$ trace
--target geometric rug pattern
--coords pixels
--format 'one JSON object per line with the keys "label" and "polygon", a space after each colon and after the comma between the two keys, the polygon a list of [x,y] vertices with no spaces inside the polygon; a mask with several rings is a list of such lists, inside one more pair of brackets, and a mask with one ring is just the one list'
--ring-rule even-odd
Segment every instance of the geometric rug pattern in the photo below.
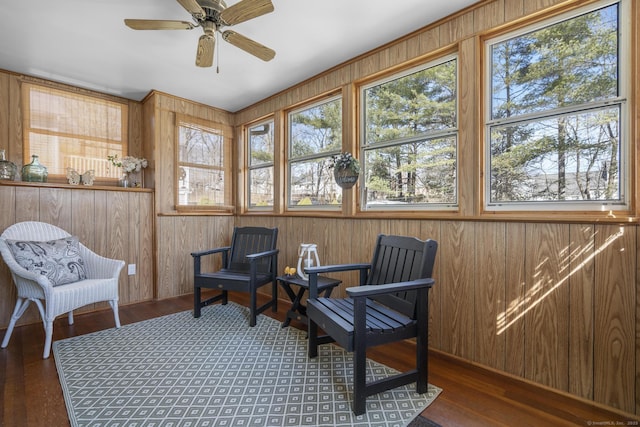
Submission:
{"label": "geometric rug pattern", "polygon": [[[418,395],[413,384],[368,397],[366,413],[356,417],[351,409],[353,355],[333,344],[321,345],[317,359],[308,359],[306,333],[290,326],[282,329],[279,321],[260,314],[256,327],[248,327],[248,309],[231,302],[226,305],[212,305],[202,311],[202,315],[198,320],[188,311],[54,342],[53,350],[71,426],[127,426],[190,426],[194,427],[215,426],[405,426],[434,400],[441,390],[431,384],[427,393]],[[397,371],[368,359],[368,382]]]}

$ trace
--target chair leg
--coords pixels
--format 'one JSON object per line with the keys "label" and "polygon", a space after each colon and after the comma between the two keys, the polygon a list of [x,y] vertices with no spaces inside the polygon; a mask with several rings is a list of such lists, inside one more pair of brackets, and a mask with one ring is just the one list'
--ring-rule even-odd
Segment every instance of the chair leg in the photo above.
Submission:
{"label": "chair leg", "polygon": [[49,321],[49,320],[45,321],[43,320],[45,324],[45,342],[43,355],[43,359],[47,359],[49,357],[51,348],[52,341],[53,325],[53,320]]}
{"label": "chair leg", "polygon": [[308,321],[308,357],[313,358],[317,357],[318,353],[318,325],[310,319]]}
{"label": "chair leg", "polygon": [[367,396],[366,389],[366,351],[355,351],[354,352],[354,394],[353,411],[356,416],[364,414],[366,411],[366,400]]}
{"label": "chair leg", "polygon": [[199,318],[201,315],[201,288],[195,285],[194,290],[194,318]]}
{"label": "chair leg", "polygon": [[114,313],[114,316],[115,326],[117,329],[121,327],[119,316],[118,304],[118,300],[112,300],[108,302],[111,306]]}
{"label": "chair leg", "polygon": [[278,294],[278,290],[277,283],[275,280],[272,284],[272,312],[277,312]]}
{"label": "chair leg", "polygon": [[30,304],[30,300],[23,298],[18,298],[15,306],[14,311],[11,317],[10,322],[4,336],[1,346],[2,349],[7,347],[14,328],[17,321],[22,315]]}
{"label": "chair leg", "polygon": [[69,325],[73,325],[74,324],[74,320],[73,311],[69,311],[68,316],[68,321]]}
{"label": "chair leg", "polygon": [[250,292],[250,307],[249,305],[250,313],[249,326],[253,328],[256,324],[257,310],[257,297],[256,292],[255,290]]}

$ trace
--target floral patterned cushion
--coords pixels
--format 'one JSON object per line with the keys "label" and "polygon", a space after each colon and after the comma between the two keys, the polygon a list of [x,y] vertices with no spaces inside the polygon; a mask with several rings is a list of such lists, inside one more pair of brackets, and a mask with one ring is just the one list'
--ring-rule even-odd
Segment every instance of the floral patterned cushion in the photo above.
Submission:
{"label": "floral patterned cushion", "polygon": [[87,277],[84,263],[79,253],[79,242],[77,236],[71,236],[64,238],[45,242],[33,241],[20,241],[7,239],[6,242],[13,254],[17,262],[24,268],[29,271],[46,276],[54,287],[56,286],[83,280]]}

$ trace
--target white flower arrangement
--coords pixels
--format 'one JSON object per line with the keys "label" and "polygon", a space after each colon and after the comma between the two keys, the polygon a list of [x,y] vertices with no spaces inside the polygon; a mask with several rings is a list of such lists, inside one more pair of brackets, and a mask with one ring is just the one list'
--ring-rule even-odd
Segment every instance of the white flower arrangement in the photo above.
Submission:
{"label": "white flower arrangement", "polygon": [[142,169],[148,167],[148,161],[143,158],[138,158],[131,156],[126,156],[121,159],[119,159],[117,154],[115,155],[107,157],[108,161],[116,167],[121,167],[124,173],[138,172]]}

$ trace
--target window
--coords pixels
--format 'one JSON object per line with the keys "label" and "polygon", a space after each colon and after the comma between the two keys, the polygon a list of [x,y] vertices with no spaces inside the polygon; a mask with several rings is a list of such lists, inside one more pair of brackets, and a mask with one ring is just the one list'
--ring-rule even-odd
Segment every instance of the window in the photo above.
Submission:
{"label": "window", "polygon": [[38,155],[41,163],[47,167],[49,178],[54,180],[66,181],[67,168],[72,168],[81,173],[93,169],[97,180],[104,178],[119,179],[120,169],[110,167],[107,156],[116,155],[121,158],[127,154],[128,105],[103,99],[28,83],[22,85],[24,108],[24,164],[31,163],[31,155]]}
{"label": "window", "polygon": [[342,101],[337,97],[288,113],[288,120],[289,129],[288,136],[288,175],[289,179],[288,190],[288,204],[290,208],[339,208],[341,204],[342,191],[334,181],[331,165],[332,156],[340,153],[342,146]]}
{"label": "window", "polygon": [[628,150],[626,92],[621,61],[625,49],[620,36],[628,32],[622,28],[620,3],[610,1],[603,7],[583,9],[533,27],[487,42],[487,73],[490,105],[487,109],[485,202],[488,210],[562,210],[601,210],[607,205],[622,207],[628,205]]}
{"label": "window", "polygon": [[177,155],[177,200],[176,204],[178,210],[203,210],[219,209],[232,210],[231,183],[231,127],[210,123],[205,123],[196,119],[185,117],[177,117],[177,138],[178,142]]}
{"label": "window", "polygon": [[247,130],[248,154],[248,205],[250,209],[273,208],[274,204],[274,122],[271,120],[258,124],[249,126]]}
{"label": "window", "polygon": [[365,185],[363,191],[363,205],[367,210],[382,209],[441,209],[455,207],[457,203],[457,59],[452,56],[363,87],[361,92],[362,120],[363,125],[361,146],[364,156]]}

